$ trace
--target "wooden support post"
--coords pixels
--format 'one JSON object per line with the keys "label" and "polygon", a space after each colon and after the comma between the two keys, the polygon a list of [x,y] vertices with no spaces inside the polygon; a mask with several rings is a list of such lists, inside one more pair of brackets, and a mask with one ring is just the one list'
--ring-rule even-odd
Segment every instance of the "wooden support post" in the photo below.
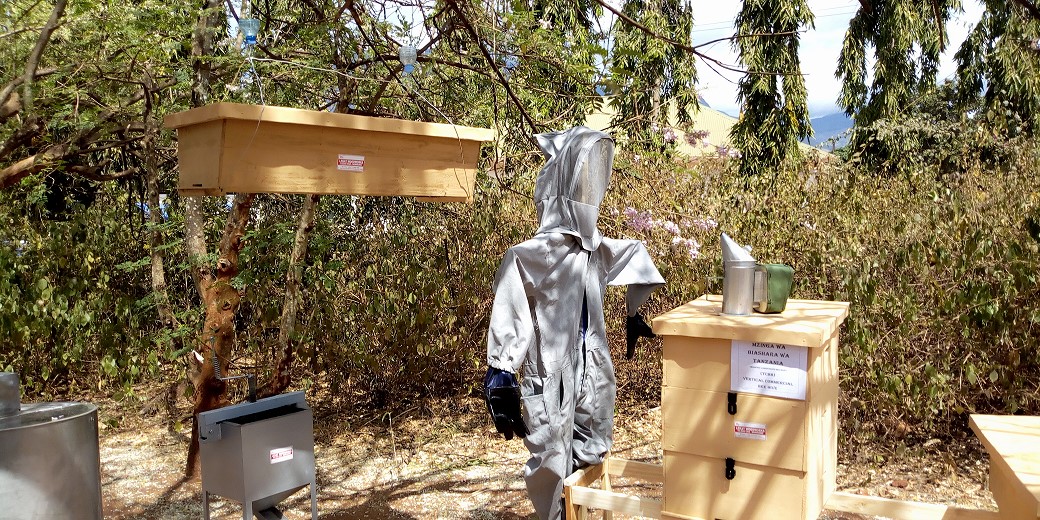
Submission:
{"label": "wooden support post", "polygon": [[[609,452],[604,458],[602,465],[604,469],[603,473],[601,486],[602,490],[609,492],[612,491],[610,480],[610,463]],[[603,520],[613,520],[613,516],[611,510],[604,510],[603,515]]]}

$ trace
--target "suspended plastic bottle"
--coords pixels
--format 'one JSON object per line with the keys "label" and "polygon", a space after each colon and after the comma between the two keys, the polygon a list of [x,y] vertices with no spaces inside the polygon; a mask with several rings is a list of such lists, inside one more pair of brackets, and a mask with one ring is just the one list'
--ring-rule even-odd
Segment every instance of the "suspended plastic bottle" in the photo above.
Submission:
{"label": "suspended plastic bottle", "polygon": [[254,18],[244,18],[239,21],[239,27],[244,37],[244,43],[247,45],[255,45],[257,41],[257,37],[259,29],[260,21]]}
{"label": "suspended plastic bottle", "polygon": [[404,72],[407,74],[411,74],[414,69],[417,59],[417,52],[415,47],[410,45],[399,47],[399,59],[404,67]]}

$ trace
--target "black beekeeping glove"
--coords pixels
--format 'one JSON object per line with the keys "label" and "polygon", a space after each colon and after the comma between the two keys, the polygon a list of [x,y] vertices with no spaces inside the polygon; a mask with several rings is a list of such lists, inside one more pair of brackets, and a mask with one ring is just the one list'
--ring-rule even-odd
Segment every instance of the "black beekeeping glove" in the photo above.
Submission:
{"label": "black beekeeping glove", "polygon": [[627,342],[626,359],[633,360],[636,343],[640,337],[649,338],[656,337],[650,326],[646,323],[643,316],[637,313],[636,315],[627,317],[626,322],[626,338]]}
{"label": "black beekeeping glove", "polygon": [[521,414],[521,392],[514,374],[489,366],[485,379],[485,396],[488,410],[492,417],[498,432],[503,434],[506,440],[511,440],[514,434],[521,438],[527,437],[528,431]]}

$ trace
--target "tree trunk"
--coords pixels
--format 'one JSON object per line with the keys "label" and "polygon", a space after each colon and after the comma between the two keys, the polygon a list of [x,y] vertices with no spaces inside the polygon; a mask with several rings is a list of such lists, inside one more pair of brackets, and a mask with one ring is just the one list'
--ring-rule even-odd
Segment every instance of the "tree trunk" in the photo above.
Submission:
{"label": "tree trunk", "polygon": [[161,206],[159,187],[159,169],[157,163],[157,152],[155,144],[158,133],[158,126],[151,104],[151,94],[148,98],[148,110],[145,117],[146,129],[143,144],[147,206],[149,210],[149,235],[152,291],[155,295],[158,314],[164,327],[174,329],[177,325],[169,300],[166,281],[162,248],[164,244],[161,228],[164,218],[164,210]]}
{"label": "tree trunk", "polygon": [[219,247],[215,273],[203,279],[202,297],[206,311],[206,316],[198,347],[193,354],[197,370],[193,378],[195,389],[192,436],[185,475],[193,476],[196,470],[198,455],[198,413],[226,406],[226,383],[220,378],[226,375],[235,340],[234,319],[240,303],[241,294],[232,286],[231,281],[239,273],[239,257],[254,195],[250,194],[237,194]]}
{"label": "tree trunk", "polygon": [[284,303],[279,325],[278,350],[279,356],[271,382],[262,393],[264,397],[282,393],[291,383],[291,367],[294,357],[293,344],[291,338],[295,330],[296,317],[300,304],[300,297],[303,266],[314,225],[316,209],[320,196],[313,194],[306,196],[300,215],[286,277],[286,285]]}
{"label": "tree trunk", "polygon": [[[215,273],[206,268],[206,250],[200,200],[190,196],[186,205],[186,244],[192,267],[191,271],[206,310],[206,317],[199,343],[193,354],[194,373],[191,377],[195,388],[192,433],[186,464],[186,476],[191,477],[196,473],[199,447],[198,430],[198,413],[226,405],[226,383],[219,378],[226,369],[234,338],[234,316],[241,298],[229,282],[238,273],[238,257],[253,198],[251,194],[239,194],[230,213],[218,252],[219,256]],[[209,100],[214,71],[209,59],[213,54],[213,42],[224,15],[221,0],[205,0],[204,8],[197,21],[192,39],[193,77],[191,103],[194,108],[206,104]]]}
{"label": "tree trunk", "polygon": [[201,299],[204,292],[204,282],[211,274],[207,265],[207,258],[208,254],[205,239],[205,227],[203,221],[202,206],[203,200],[199,197],[183,197],[183,202],[185,217],[185,245],[188,258],[190,272],[198,293]]}

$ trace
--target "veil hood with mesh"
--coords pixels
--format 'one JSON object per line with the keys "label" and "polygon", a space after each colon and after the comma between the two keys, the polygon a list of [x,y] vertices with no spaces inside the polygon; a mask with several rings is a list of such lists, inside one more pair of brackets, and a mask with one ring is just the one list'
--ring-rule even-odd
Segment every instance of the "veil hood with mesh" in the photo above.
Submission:
{"label": "veil hood with mesh", "polygon": [[597,227],[599,208],[605,195],[610,178],[614,151],[614,140],[607,134],[581,126],[558,132],[539,134],[535,137],[547,160],[537,179],[534,195],[540,224],[538,233],[556,232],[571,235],[579,239],[584,250],[591,251],[598,247],[602,239]]}

